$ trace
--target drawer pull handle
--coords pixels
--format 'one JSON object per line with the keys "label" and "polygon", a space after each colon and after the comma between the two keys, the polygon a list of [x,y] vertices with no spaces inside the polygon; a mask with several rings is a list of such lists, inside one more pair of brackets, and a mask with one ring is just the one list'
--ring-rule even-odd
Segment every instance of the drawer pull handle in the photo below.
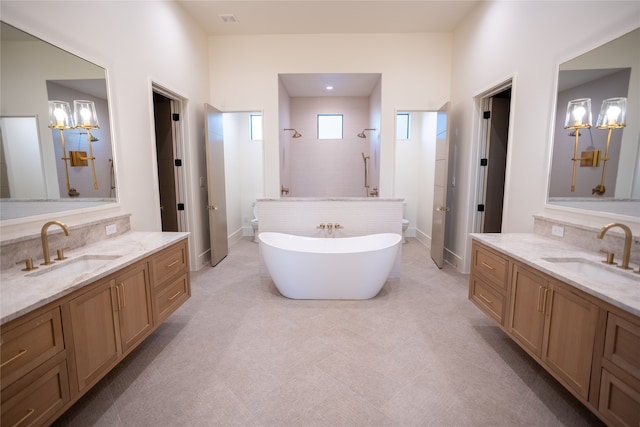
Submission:
{"label": "drawer pull handle", "polygon": [[1,368],[16,360],[17,359],[27,353],[27,349],[21,349],[18,354],[17,354],[8,360],[4,362],[0,365],[0,369]]}
{"label": "drawer pull handle", "polygon": [[167,265],[166,268],[171,268],[180,262],[178,261],[180,260],[174,260],[174,261]]}
{"label": "drawer pull handle", "polygon": [[17,422],[12,426],[15,427],[16,427],[20,425],[21,424],[35,412],[35,409],[30,408],[25,416],[24,416]]}
{"label": "drawer pull handle", "polygon": [[123,282],[119,286],[121,287],[122,291],[122,308],[124,309],[126,306],[126,295]]}
{"label": "drawer pull handle", "polygon": [[[537,311],[539,312],[543,312],[543,300],[541,297],[541,293],[547,289],[543,288],[545,287],[539,286],[537,298]],[[545,300],[546,298],[546,291],[545,293]]]}
{"label": "drawer pull handle", "polygon": [[490,304],[492,304],[492,300],[489,299],[482,294],[479,294],[480,298],[481,298],[486,302]]}
{"label": "drawer pull handle", "polygon": [[116,292],[117,304],[117,311],[121,311],[122,310],[121,303],[121,298],[120,287],[119,285],[115,287]]}
{"label": "drawer pull handle", "polygon": [[488,264],[484,262],[482,262],[482,265],[488,269],[494,271],[495,269],[495,268]]}
{"label": "drawer pull handle", "polygon": [[167,300],[171,301],[173,300],[177,297],[183,292],[179,291]]}

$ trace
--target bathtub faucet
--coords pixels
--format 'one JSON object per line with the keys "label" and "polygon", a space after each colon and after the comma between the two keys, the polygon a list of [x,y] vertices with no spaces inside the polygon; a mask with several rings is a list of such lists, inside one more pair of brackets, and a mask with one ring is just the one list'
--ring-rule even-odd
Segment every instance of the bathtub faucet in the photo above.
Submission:
{"label": "bathtub faucet", "polygon": [[332,234],[333,226],[332,222],[327,224],[328,234],[330,235]]}

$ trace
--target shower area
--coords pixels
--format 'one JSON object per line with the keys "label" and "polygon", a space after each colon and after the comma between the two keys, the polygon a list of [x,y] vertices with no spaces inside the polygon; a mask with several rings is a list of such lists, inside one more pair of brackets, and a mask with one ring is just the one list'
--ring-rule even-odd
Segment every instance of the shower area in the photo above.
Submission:
{"label": "shower area", "polygon": [[[380,154],[380,105],[381,87],[379,74],[281,74],[279,84],[280,183],[282,188],[289,191],[280,195],[294,197],[376,197],[379,186]],[[330,130],[330,136],[323,135],[322,118],[330,115],[335,127]]]}

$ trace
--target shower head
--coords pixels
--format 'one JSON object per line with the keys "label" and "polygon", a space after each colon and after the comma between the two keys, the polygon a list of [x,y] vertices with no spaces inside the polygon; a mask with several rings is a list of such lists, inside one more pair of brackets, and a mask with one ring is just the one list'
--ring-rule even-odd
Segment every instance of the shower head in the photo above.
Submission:
{"label": "shower head", "polygon": [[362,132],[357,134],[358,137],[361,138],[366,138],[365,130],[366,131],[374,131],[377,129],[373,128],[364,128]]}
{"label": "shower head", "polygon": [[286,128],[283,130],[288,131],[292,131],[294,132],[292,136],[294,138],[299,138],[303,135],[296,130],[292,128]]}

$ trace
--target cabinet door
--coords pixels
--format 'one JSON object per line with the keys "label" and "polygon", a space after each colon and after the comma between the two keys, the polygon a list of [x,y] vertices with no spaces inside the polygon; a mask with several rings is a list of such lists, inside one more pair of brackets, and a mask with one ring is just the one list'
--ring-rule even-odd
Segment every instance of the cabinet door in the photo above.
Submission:
{"label": "cabinet door", "polygon": [[543,358],[549,368],[565,381],[567,385],[584,398],[588,399],[590,379],[598,310],[595,305],[567,289],[553,283],[551,289],[546,309],[547,320],[545,330]]}
{"label": "cabinet door", "polygon": [[74,345],[74,349],[78,386],[79,391],[82,391],[109,370],[118,358],[121,352],[118,320],[116,311],[117,305],[114,280],[109,280],[70,301],[69,305]]}
{"label": "cabinet door", "polygon": [[122,351],[125,352],[131,347],[135,345],[148,335],[151,331],[153,326],[152,319],[149,277],[148,269],[146,262],[135,266],[120,275],[116,277],[116,289],[122,347]]}
{"label": "cabinet door", "polygon": [[512,337],[526,349],[537,356],[541,356],[544,330],[544,302],[547,292],[547,282],[542,277],[523,267],[514,263],[512,276],[509,327]]}

